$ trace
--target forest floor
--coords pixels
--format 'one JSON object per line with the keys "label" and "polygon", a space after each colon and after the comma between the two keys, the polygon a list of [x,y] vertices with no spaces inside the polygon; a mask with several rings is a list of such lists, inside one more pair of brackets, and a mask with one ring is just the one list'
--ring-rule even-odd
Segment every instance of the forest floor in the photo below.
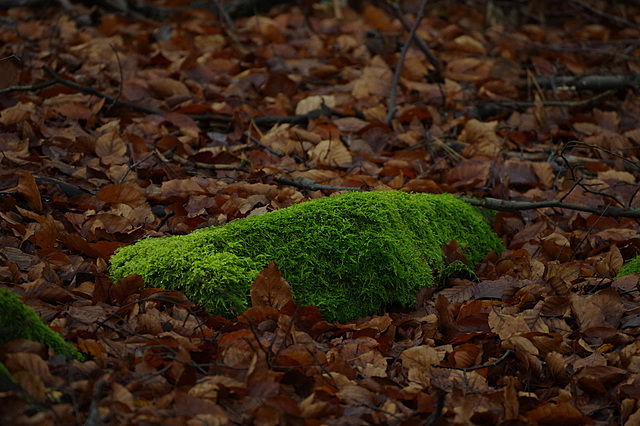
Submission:
{"label": "forest floor", "polygon": [[[14,340],[0,347],[0,358],[21,390],[0,379],[0,423],[13,425],[186,424],[290,424],[489,425],[552,424],[640,425],[640,297],[637,274],[615,279],[622,264],[640,253],[637,149],[640,145],[640,4],[636,1],[429,1],[422,17],[418,0],[398,4],[354,1],[348,7],[310,1],[276,6],[267,13],[244,16],[223,6],[227,18],[218,19],[214,0],[189,9],[187,1],[107,2],[122,9],[64,1],[3,9],[0,22],[0,285],[11,289],[51,327],[82,352],[87,360],[69,362],[33,341]],[[492,226],[508,250],[488,256],[477,268],[478,281],[457,278],[420,293],[414,307],[340,324],[323,322],[317,309],[253,309],[251,319],[213,317],[179,293],[143,288],[136,278],[112,284],[107,263],[116,249],[145,237],[181,234],[346,190],[394,189],[504,200]],[[417,17],[421,18],[408,48],[403,48]]]}

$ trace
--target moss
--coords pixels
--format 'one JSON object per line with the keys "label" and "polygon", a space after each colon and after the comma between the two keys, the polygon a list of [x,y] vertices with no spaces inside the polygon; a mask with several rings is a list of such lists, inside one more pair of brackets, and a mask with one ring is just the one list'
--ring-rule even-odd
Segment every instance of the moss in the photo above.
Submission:
{"label": "moss", "polygon": [[417,289],[434,284],[434,272],[445,267],[441,246],[454,239],[463,247],[470,264],[477,264],[490,250],[503,251],[501,242],[474,208],[451,195],[409,194],[397,191],[352,193],[305,202],[274,212],[233,221],[223,226],[197,230],[188,235],[142,240],[131,246],[120,248],[111,259],[111,273],[114,281],[133,273],[140,274],[149,286],[181,290],[189,297],[217,314],[240,313],[249,306],[249,288],[257,275],[272,259],[291,286],[297,303],[301,305],[312,304],[320,308],[326,320],[344,321],[381,312],[385,305],[397,303],[407,306],[413,302]]}
{"label": "moss", "polygon": [[70,344],[64,341],[62,337],[45,325],[32,308],[26,305],[11,291],[0,287],[0,347],[15,338],[22,338],[38,342],[50,347],[57,353],[65,356],[70,359],[74,359],[83,360],[82,355]]}
{"label": "moss", "polygon": [[10,380],[15,383],[15,382],[10,373],[3,363],[1,361],[0,364],[0,375],[7,377]]}
{"label": "moss", "polygon": [[637,256],[626,264],[621,267],[617,276],[616,275],[616,279],[621,277],[627,275],[634,273],[638,273],[640,276],[640,256]]}

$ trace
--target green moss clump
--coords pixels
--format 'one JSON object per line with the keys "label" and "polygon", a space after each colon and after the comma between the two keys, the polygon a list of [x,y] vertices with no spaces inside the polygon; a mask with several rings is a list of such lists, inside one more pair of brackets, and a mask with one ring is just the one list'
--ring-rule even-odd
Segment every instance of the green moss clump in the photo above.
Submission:
{"label": "green moss clump", "polygon": [[131,246],[120,248],[111,259],[111,274],[114,281],[134,273],[141,275],[147,285],[184,291],[187,296],[218,314],[241,313],[249,306],[249,289],[258,274],[272,259],[291,286],[295,300],[300,305],[312,304],[318,307],[328,321],[345,321],[378,313],[387,305],[397,303],[407,306],[412,303],[419,288],[434,285],[434,272],[445,267],[441,246],[455,239],[464,250],[470,264],[479,263],[490,250],[503,251],[502,243],[491,230],[477,209],[449,194],[409,194],[397,191],[362,192],[356,192],[304,202],[281,210],[233,221],[223,226],[197,230],[188,235],[142,240]]}
{"label": "green moss clump", "polygon": [[621,267],[617,276],[616,275],[616,279],[626,275],[629,275],[633,273],[638,273],[640,276],[640,256],[637,256],[626,264]]}
{"label": "green moss clump", "polygon": [[9,290],[4,288],[0,288],[0,347],[15,338],[22,338],[41,343],[52,348],[58,354],[64,355],[69,359],[83,360],[83,356],[70,344],[64,341],[62,337],[45,325],[32,308],[26,305],[18,298],[16,294]]}

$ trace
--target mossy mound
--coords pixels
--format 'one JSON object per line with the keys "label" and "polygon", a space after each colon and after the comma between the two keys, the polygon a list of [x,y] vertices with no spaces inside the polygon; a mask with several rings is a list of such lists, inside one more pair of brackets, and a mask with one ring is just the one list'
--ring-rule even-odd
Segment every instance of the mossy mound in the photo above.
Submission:
{"label": "mossy mound", "polygon": [[638,273],[640,276],[640,256],[637,256],[630,261],[626,264],[621,267],[617,276],[616,275],[616,279],[621,277],[627,275],[634,273]]}
{"label": "mossy mound", "polygon": [[441,246],[455,239],[465,250],[466,257],[471,264],[479,263],[490,250],[503,251],[502,243],[491,230],[477,209],[451,195],[409,194],[397,191],[356,192],[304,202],[281,210],[233,221],[223,226],[197,230],[188,235],[142,240],[131,246],[120,248],[111,259],[111,274],[114,282],[132,273],[141,275],[147,285],[183,291],[190,298],[208,308],[216,314],[242,313],[249,305],[249,289],[258,274],[272,259],[291,286],[294,298],[299,305],[316,305],[328,321],[345,321],[382,312],[384,306],[395,303],[409,306],[420,288],[434,284],[434,271],[445,267]]}
{"label": "mossy mound", "polygon": [[70,344],[64,341],[62,337],[45,325],[37,314],[20,300],[14,292],[4,288],[0,288],[0,346],[16,338],[22,338],[41,343],[52,348],[58,354],[64,355],[69,359],[83,360],[82,355]]}

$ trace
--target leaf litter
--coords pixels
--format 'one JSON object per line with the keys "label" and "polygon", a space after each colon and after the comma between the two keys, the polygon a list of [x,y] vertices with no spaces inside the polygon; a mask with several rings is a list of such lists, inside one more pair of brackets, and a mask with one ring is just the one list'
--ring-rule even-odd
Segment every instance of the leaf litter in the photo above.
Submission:
{"label": "leaf litter", "polygon": [[[381,3],[355,2],[339,11],[308,2],[223,24],[206,8],[180,8],[185,2],[155,2],[156,7],[180,7],[163,22],[76,2],[66,9],[52,2],[40,10],[19,6],[3,10],[0,133],[0,240],[2,286],[11,289],[51,327],[84,354],[86,362],[66,361],[38,343],[17,339],[0,348],[0,359],[13,379],[0,373],[0,419],[7,424],[423,424],[633,424],[640,422],[638,276],[615,278],[623,262],[640,253],[636,221],[553,207],[501,212],[493,218],[493,228],[509,248],[499,256],[488,256],[476,270],[478,281],[453,277],[407,312],[390,307],[387,313],[342,324],[324,322],[318,308],[295,306],[276,267],[265,268],[252,290],[253,306],[233,320],[212,316],[178,292],[146,288],[135,275],[113,284],[108,278],[107,261],[116,248],[142,238],[181,234],[328,195],[345,187],[361,190],[387,188],[534,202],[554,199],[597,208],[638,207],[637,146],[640,110],[632,76],[637,72],[638,6],[574,1],[571,7],[545,1],[516,7],[446,2],[428,8],[417,31],[444,66],[443,84],[429,76],[436,68],[415,45],[408,50],[398,88],[396,119],[385,125],[391,78],[405,34],[401,21]],[[583,87],[546,86],[541,78],[585,77]],[[589,82],[608,83],[613,75],[625,83],[610,94]],[[445,247],[452,259],[459,257],[457,242]],[[418,1],[408,1],[403,10],[418,10]]]}

